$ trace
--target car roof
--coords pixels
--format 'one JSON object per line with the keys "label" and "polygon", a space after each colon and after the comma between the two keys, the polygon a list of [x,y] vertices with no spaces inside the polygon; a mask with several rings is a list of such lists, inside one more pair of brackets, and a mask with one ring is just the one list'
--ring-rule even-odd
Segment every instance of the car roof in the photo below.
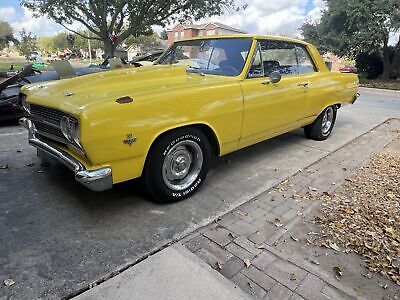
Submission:
{"label": "car roof", "polygon": [[192,40],[214,39],[238,38],[242,38],[261,39],[272,40],[281,41],[285,41],[297,43],[306,45],[310,44],[306,42],[301,40],[296,39],[277,36],[260,35],[248,34],[235,34],[231,35],[227,35],[209,36],[201,36],[184,39],[175,42],[189,41]]}

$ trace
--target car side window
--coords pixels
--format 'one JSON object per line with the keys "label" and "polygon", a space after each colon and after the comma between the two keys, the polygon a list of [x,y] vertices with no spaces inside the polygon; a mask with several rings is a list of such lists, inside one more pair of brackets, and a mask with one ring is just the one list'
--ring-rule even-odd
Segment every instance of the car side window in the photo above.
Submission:
{"label": "car side window", "polygon": [[260,41],[265,76],[269,76],[273,72],[278,72],[282,75],[292,75],[296,74],[297,68],[297,63],[296,50],[295,45],[290,43],[279,41]]}
{"label": "car side window", "polygon": [[258,43],[256,52],[253,58],[253,60],[248,74],[248,78],[256,78],[265,77],[262,59],[262,55],[260,46]]}
{"label": "car side window", "polygon": [[296,50],[298,62],[298,72],[300,75],[303,74],[309,74],[317,71],[314,64],[310,56],[305,48],[297,45]]}
{"label": "car side window", "polygon": [[254,57],[248,76],[248,78],[263,77],[268,77],[273,72],[279,72],[282,76],[289,75],[295,75],[308,74],[316,71],[315,67],[306,49],[301,45],[292,42],[268,40],[260,40],[258,43],[258,47]]}

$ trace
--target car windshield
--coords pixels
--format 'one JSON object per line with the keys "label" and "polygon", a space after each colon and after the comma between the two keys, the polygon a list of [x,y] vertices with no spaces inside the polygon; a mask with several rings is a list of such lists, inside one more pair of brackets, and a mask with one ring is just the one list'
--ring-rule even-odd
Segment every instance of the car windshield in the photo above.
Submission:
{"label": "car windshield", "polygon": [[187,72],[228,76],[238,76],[242,71],[252,44],[252,39],[246,38],[222,38],[220,39],[210,39],[196,40],[177,42],[167,50],[157,63],[165,65],[172,64],[185,65],[189,67]]}

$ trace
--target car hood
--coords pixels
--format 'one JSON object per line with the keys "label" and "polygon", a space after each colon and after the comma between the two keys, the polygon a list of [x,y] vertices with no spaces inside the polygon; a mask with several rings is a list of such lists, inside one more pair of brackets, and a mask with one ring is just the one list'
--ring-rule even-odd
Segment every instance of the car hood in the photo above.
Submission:
{"label": "car hood", "polygon": [[130,68],[98,73],[70,79],[54,81],[45,83],[28,85],[23,87],[22,92],[28,96],[28,102],[61,110],[74,114],[78,114],[82,111],[91,107],[96,107],[100,104],[114,102],[117,98],[128,96],[137,101],[149,94],[159,94],[175,89],[185,88],[189,89],[195,85],[208,85],[223,81],[233,81],[234,77],[207,75],[203,76],[200,74],[186,72],[187,66],[156,66],[137,68]]}

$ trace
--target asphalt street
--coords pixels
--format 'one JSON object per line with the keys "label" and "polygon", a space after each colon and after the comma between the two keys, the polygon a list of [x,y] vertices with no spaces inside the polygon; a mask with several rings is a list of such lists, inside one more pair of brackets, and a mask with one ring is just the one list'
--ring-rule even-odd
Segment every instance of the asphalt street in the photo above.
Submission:
{"label": "asphalt street", "polygon": [[71,173],[62,166],[42,167],[36,157],[36,150],[28,145],[26,130],[13,123],[0,123],[0,166],[8,165],[8,169],[0,170],[0,281],[11,277],[16,283],[10,287],[0,286],[0,299],[32,299],[37,298],[56,299],[73,294],[92,283],[132,264],[170,242],[179,238],[214,219],[271,187],[301,169],[334,151],[389,118],[400,117],[400,94],[368,92],[364,91],[356,104],[339,110],[336,128],[331,138],[323,142],[309,141],[304,136],[301,129],[213,161],[209,177],[199,193],[184,202],[168,205],[160,205],[148,199],[139,180],[117,185],[110,191],[99,193],[91,192],[75,182]]}

